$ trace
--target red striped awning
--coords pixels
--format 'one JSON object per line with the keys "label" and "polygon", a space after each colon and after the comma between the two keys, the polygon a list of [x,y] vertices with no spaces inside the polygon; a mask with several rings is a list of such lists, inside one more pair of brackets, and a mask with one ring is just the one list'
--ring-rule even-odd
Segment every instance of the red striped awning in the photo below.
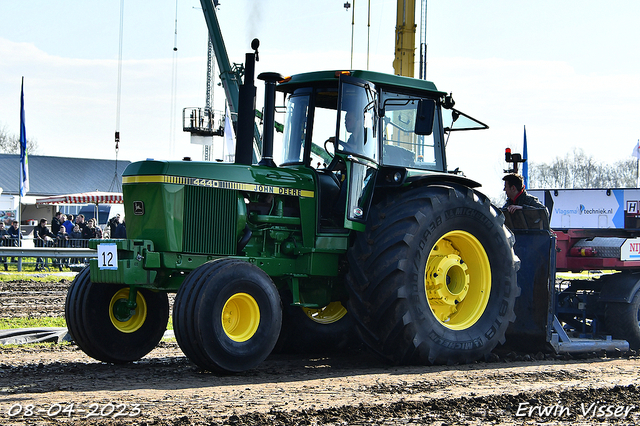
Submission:
{"label": "red striped awning", "polygon": [[97,192],[78,193],[40,198],[36,199],[36,204],[122,204],[123,200],[122,193],[116,193],[95,191]]}

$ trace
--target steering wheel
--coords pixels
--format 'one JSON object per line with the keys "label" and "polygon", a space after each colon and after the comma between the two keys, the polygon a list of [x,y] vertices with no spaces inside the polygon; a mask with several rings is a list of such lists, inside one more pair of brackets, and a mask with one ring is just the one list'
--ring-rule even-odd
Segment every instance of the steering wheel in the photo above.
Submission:
{"label": "steering wheel", "polygon": [[329,143],[333,144],[335,138],[333,137],[329,137],[324,143],[324,148],[327,153],[329,156],[329,157],[333,159],[334,158],[334,154],[331,153],[327,147],[328,142]]}

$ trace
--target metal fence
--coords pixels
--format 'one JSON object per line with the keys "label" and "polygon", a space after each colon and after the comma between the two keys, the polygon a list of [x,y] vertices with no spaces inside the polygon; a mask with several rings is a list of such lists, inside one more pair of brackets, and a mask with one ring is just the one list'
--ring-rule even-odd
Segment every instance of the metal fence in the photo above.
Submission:
{"label": "metal fence", "polygon": [[5,265],[0,267],[6,269],[13,264],[17,265],[18,272],[22,272],[25,266],[32,267],[36,270],[51,270],[52,268],[61,270],[64,266],[74,270],[80,269],[87,265],[89,259],[97,257],[97,251],[88,248],[88,240],[82,239],[74,239],[64,240],[60,239],[45,241],[38,239],[22,239],[8,238],[0,240],[0,264]]}

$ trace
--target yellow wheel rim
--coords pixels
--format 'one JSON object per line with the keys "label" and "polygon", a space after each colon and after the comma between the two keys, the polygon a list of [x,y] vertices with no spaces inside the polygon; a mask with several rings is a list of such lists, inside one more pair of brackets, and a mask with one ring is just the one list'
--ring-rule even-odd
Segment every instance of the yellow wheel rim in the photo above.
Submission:
{"label": "yellow wheel rim", "polygon": [[489,299],[491,287],[491,271],[488,257],[481,243],[470,233],[458,230],[450,232],[442,236],[432,248],[427,260],[425,276],[425,289],[430,309],[441,324],[448,328],[455,330],[463,330],[469,328],[481,318],[486,308]]}
{"label": "yellow wheel rim", "polygon": [[231,296],[224,305],[221,319],[223,328],[227,336],[232,340],[238,342],[244,342],[250,339],[257,331],[260,321],[260,310],[258,304],[253,297],[245,293],[238,293]]}
{"label": "yellow wheel rim", "polygon": [[324,324],[329,324],[334,323],[338,321],[344,317],[347,313],[347,311],[340,302],[331,302],[326,306],[320,309],[302,308],[303,312],[313,321],[317,323]]}
{"label": "yellow wheel rim", "polygon": [[134,312],[127,315],[128,319],[123,320],[116,316],[116,310],[121,311],[122,304],[126,304],[128,302],[129,294],[129,288],[123,288],[114,294],[110,302],[109,309],[109,313],[110,319],[114,327],[119,331],[125,333],[132,333],[140,329],[145,322],[147,315],[147,306],[146,301],[140,292],[137,292],[136,297],[136,307]]}

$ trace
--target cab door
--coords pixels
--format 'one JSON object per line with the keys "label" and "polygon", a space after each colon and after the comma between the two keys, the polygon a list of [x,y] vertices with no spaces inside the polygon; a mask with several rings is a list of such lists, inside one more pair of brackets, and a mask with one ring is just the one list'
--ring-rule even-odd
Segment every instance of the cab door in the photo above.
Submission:
{"label": "cab door", "polygon": [[343,75],[340,79],[340,84],[338,100],[338,118],[336,126],[336,142],[335,153],[344,161],[346,168],[346,178],[343,183],[346,187],[347,198],[344,219],[344,227],[352,230],[364,231],[369,209],[373,195],[378,167],[379,149],[377,138],[377,94],[372,83],[352,77]]}

